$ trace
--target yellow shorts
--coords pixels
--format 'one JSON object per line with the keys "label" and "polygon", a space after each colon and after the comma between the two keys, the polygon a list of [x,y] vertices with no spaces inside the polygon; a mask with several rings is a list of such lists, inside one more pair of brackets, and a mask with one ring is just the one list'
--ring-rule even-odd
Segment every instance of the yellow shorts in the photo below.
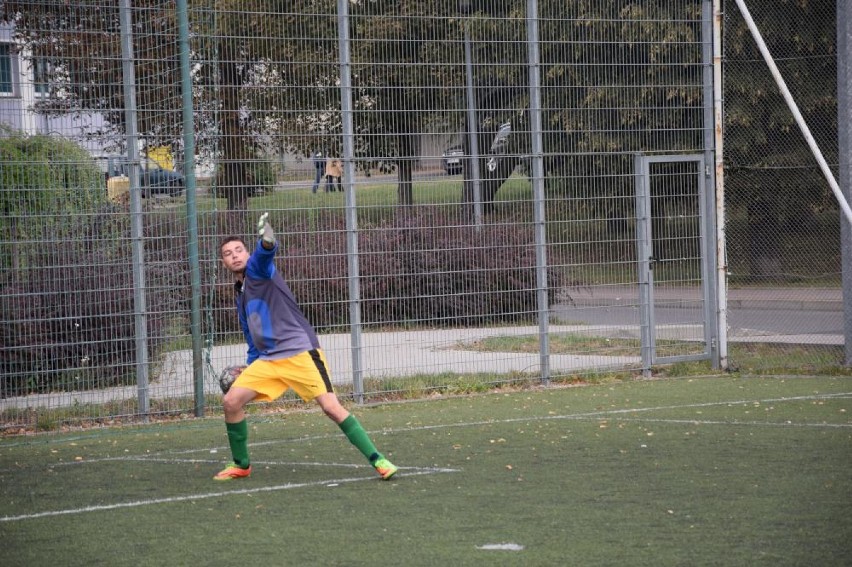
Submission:
{"label": "yellow shorts", "polygon": [[323,353],[320,349],[303,352],[287,359],[269,360],[257,359],[245,369],[235,381],[233,387],[247,388],[256,392],[255,401],[271,401],[278,398],[291,388],[306,402],[310,401],[322,394],[334,391],[329,376],[327,363]]}

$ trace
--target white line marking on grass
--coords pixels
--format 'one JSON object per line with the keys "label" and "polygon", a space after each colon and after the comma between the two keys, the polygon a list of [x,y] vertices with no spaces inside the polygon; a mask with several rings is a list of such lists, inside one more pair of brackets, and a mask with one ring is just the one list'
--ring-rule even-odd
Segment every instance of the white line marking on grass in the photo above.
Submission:
{"label": "white line marking on grass", "polygon": [[723,421],[684,419],[642,418],[625,418],[617,417],[613,419],[622,422],[662,423],[700,425],[751,426],[776,427],[822,428],[852,428],[852,424],[809,423],[775,422],[737,421]]}
{"label": "white line marking on grass", "polygon": [[[9,522],[56,516],[88,513],[93,512],[171,503],[200,500],[235,495],[242,495],[330,485],[334,484],[351,483],[369,480],[381,480],[373,476],[368,477],[356,477],[337,479],[332,479],[303,483],[290,483],[282,485],[251,488],[174,497],[136,501],[71,509],[50,511],[14,516],[6,516],[0,517],[0,522]],[[459,472],[459,469],[443,468],[421,468],[413,472],[407,472],[404,477],[418,476],[431,474]]]}
{"label": "white line marking on grass", "polygon": [[[149,462],[157,462],[171,464],[223,464],[222,459],[196,459],[163,457],[161,453],[152,455],[134,455],[88,459],[83,459],[79,461],[65,461],[53,464],[54,467],[61,466],[79,465],[85,463],[118,462],[126,461]],[[310,466],[344,468],[371,468],[364,464],[342,463],[312,462],[259,461],[254,459],[250,462],[254,465],[281,466]],[[398,467],[401,469],[420,470],[424,467]],[[182,452],[174,455],[186,454]]]}
{"label": "white line marking on grass", "polygon": [[[150,462],[172,464],[222,464],[222,460],[202,459],[190,459],[136,456],[128,456],[105,459],[92,459],[84,462],[92,463],[110,461],[121,461]],[[256,466],[277,466],[288,467],[309,466],[359,469],[368,469],[372,471],[374,467],[364,464],[342,463],[312,462],[293,462],[252,460],[251,465]],[[403,466],[398,466],[399,471],[459,472],[458,469],[449,469],[429,467]],[[84,461],[58,463],[64,465],[80,464]],[[417,474],[428,474],[420,472]]]}
{"label": "white line marking on grass", "polygon": [[[633,408],[602,410],[577,414],[521,417],[499,420],[485,420],[481,421],[417,426],[395,429],[388,429],[376,431],[368,431],[371,435],[436,430],[442,429],[551,420],[580,420],[610,416],[641,413],[666,410],[676,410],[723,406],[746,405],[832,399],[846,399],[852,397],[852,391],[842,393],[820,394],[782,398],[776,398],[752,400],[738,400],[640,408]],[[329,439],[339,437],[338,433],[273,440],[248,444],[252,448],[268,445],[272,445]],[[154,459],[161,455],[184,455],[202,452],[209,453],[212,448],[206,447],[165,453],[154,453],[149,456],[139,456],[139,460]],[[130,457],[112,457],[108,458],[57,463],[53,466],[71,465],[114,460],[124,460]],[[848,427],[844,424],[835,425],[827,424],[812,424],[808,427]],[[743,422],[715,422],[719,425],[728,424],[746,424]],[[682,420],[687,423],[696,423],[696,420]],[[778,426],[792,426],[795,424],[787,423]],[[767,425],[755,421],[754,425]],[[213,461],[199,460],[205,463]],[[228,451],[227,447],[220,448]]]}
{"label": "white line marking on grass", "polygon": [[[786,402],[852,398],[852,392],[837,393],[752,400],[735,400],[678,405],[602,410],[577,414],[521,417],[499,420],[488,420],[447,424],[426,425],[394,429],[388,429],[368,432],[375,435],[381,434],[436,430],[442,429],[551,420],[580,420],[667,410],[676,410],[723,406],[749,405]],[[55,463],[51,466],[81,465],[86,463],[127,460],[134,458],[141,461],[162,458],[161,455],[184,455],[210,451],[210,447],[171,452],[150,454],[136,457],[126,456]],[[772,424],[757,422],[744,422],[706,421],[707,424],[726,425],[775,425],[782,427],[847,428],[849,424],[796,424],[790,423]],[[337,438],[341,434],[323,434],[287,439],[272,440],[248,444],[252,448],[267,445],[272,445]],[[185,462],[212,463],[221,461],[202,460],[190,461]],[[699,423],[698,420],[683,419],[680,423]],[[670,420],[673,424],[678,420]]]}
{"label": "white line marking on grass", "polygon": [[[595,411],[586,413],[560,416],[545,416],[539,419],[572,419],[599,416],[604,415],[638,413],[666,410],[688,409],[721,406],[725,406],[748,405],[797,401],[819,400],[837,398],[844,398],[852,395],[852,393],[840,393],[834,394],[803,396],[784,398],[777,398],[757,400],[741,400],[731,401],[709,402],[671,406],[660,406],[644,408],[631,408]],[[514,418],[510,421],[523,421],[523,418]]]}
{"label": "white line marking on grass", "polygon": [[[603,410],[575,414],[521,417],[498,420],[488,420],[450,424],[429,425],[397,429],[389,431],[394,433],[432,430],[450,428],[478,426],[553,420],[580,420],[605,417],[615,415],[620,415],[668,410],[677,410],[724,406],[730,406],[762,404],[801,401],[833,399],[844,399],[852,397],[852,392],[845,393],[821,394],[781,398],[775,398],[755,400],[740,400],[696,403],[692,404]],[[814,427],[822,426],[830,428],[830,424],[813,424]],[[738,422],[726,422],[735,425]]]}
{"label": "white line marking on grass", "polygon": [[[535,421],[552,420],[578,420],[614,414],[621,414],[684,409],[731,405],[775,403],[793,401],[801,401],[827,399],[844,399],[852,397],[852,392],[755,400],[743,400],[711,402],[671,406],[661,406],[645,408],[637,408],[602,410],[578,414],[547,416],[535,416],[514,418],[499,420],[485,420],[481,421],[417,426],[396,429],[368,430],[369,434],[376,435],[466,427]],[[286,439],[270,440],[248,444],[252,448],[271,445],[338,438],[340,434],[335,433]],[[169,454],[190,454],[200,452],[210,452],[210,447],[204,448],[190,449]],[[215,449],[229,449],[223,446]]]}
{"label": "white line marking on grass", "polygon": [[501,543],[499,544],[485,544],[481,546],[477,546],[477,549],[484,550],[516,551],[520,551],[524,550],[524,546],[514,543]]}

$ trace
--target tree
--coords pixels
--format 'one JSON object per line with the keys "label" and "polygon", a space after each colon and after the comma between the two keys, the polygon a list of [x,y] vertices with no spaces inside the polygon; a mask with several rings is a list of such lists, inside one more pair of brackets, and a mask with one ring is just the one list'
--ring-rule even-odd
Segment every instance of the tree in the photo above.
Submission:
{"label": "tree", "polygon": [[[725,120],[726,204],[731,211],[745,210],[746,219],[744,233],[745,270],[754,278],[777,276],[785,271],[781,263],[782,245],[779,228],[803,226],[821,210],[836,210],[836,205],[795,121],[765,63],[741,15],[732,2],[725,29]],[[782,1],[749,2],[751,13],[803,116],[829,163],[837,163],[836,32],[836,11],[834,2]]]}
{"label": "tree", "polygon": [[[449,87],[461,84],[460,66],[451,64],[461,56],[457,32],[448,20],[439,17],[445,12],[446,3],[439,0],[379,0],[350,3],[351,70],[356,156],[366,169],[373,160],[382,159],[385,170],[398,170],[398,195],[401,206],[413,204],[412,171],[420,152],[419,136],[427,124],[438,123],[447,128],[453,123],[446,118],[446,109],[454,107],[455,95]],[[293,48],[302,55],[291,59],[312,63],[308,65],[288,65],[288,87],[285,100],[277,101],[278,115],[291,132],[309,135],[289,137],[289,149],[306,156],[315,151],[318,137],[323,149],[339,156],[342,152],[342,124],[339,82],[338,45],[335,9],[327,0],[301,13],[326,15],[294,18],[289,24],[288,34],[295,39]]]}
{"label": "tree", "polygon": [[[320,146],[333,153],[341,154],[341,129],[336,5],[329,0],[301,0],[297,2],[246,0],[190,1],[197,146],[200,152],[213,156],[220,166],[217,176],[218,191],[227,196],[229,210],[243,210],[256,185],[250,164],[262,159],[268,147],[283,148],[308,157]],[[434,15],[443,12],[443,1],[394,1],[352,2],[352,56],[358,157],[366,163],[372,158],[393,159],[400,174],[400,202],[411,204],[411,169],[419,148],[414,136],[434,114],[446,108],[443,86],[453,77],[441,63],[447,60],[447,25]],[[52,67],[53,83],[61,85],[62,96],[53,97],[55,108],[42,108],[44,112],[95,111],[105,115],[119,142],[125,130],[118,7],[89,0],[72,3],[38,3],[9,0],[1,7],[5,20],[14,22],[19,39],[36,55],[61,63]],[[133,4],[133,34],[140,137],[153,144],[181,145],[180,85],[175,14],[171,4],[145,0]]]}
{"label": "tree", "polygon": [[[69,237],[64,219],[105,201],[106,193],[103,175],[86,151],[66,139],[44,136],[26,136],[0,126],[0,197],[0,214],[10,222],[2,224],[2,240],[12,243],[13,252],[3,259],[4,269],[9,269],[15,278],[19,272],[21,255],[18,246],[22,242]],[[38,222],[25,220],[37,216]]]}
{"label": "tree", "polygon": [[[587,179],[613,167],[628,170],[631,152],[703,150],[703,110],[700,1],[680,2],[621,0],[582,0],[570,3],[541,0],[540,7],[545,160],[549,191],[580,196],[589,191]],[[418,134],[436,124],[446,132],[465,128],[464,28],[468,25],[473,51],[479,145],[484,155],[501,123],[512,122],[509,156],[529,154],[528,119],[526,17],[523,3],[471,0],[469,15],[463,17],[457,5],[438,0],[350,2],[350,26],[356,160],[362,166],[378,160],[399,172],[399,203],[412,204],[411,171],[420,153]],[[191,0],[190,7],[196,137],[198,150],[218,162],[217,190],[227,197],[229,210],[243,210],[258,185],[254,165],[283,149],[307,157],[319,148],[339,156],[342,152],[338,19],[333,1]],[[60,62],[54,66],[56,95],[44,112],[95,110],[106,115],[120,143],[124,125],[118,9],[89,0],[73,3],[41,3],[7,0],[2,9],[32,53]],[[180,88],[175,14],[170,5],[145,0],[135,3],[133,29],[140,137],[153,144],[181,147]],[[823,40],[813,34],[830,26],[807,1],[798,10],[813,30],[788,41],[791,49],[805,50]],[[484,180],[484,199],[489,204],[516,160],[502,161],[503,170]],[[760,115],[761,97],[747,109],[731,104],[730,123]],[[608,215],[623,218],[622,201],[596,196]],[[814,111],[827,108],[834,97],[813,93]],[[729,87],[747,89],[751,77],[730,75]],[[754,146],[743,136],[730,147]],[[464,200],[472,201],[468,174]],[[740,49],[739,35],[730,35],[734,49]],[[628,191],[629,184],[612,191]]]}
{"label": "tree", "polygon": [[[607,216],[624,218],[627,199],[611,199],[633,191],[629,175],[633,152],[693,152],[703,150],[702,46],[700,1],[682,2],[611,0],[584,0],[568,3],[551,0],[539,1],[542,112],[547,192],[572,196],[591,208],[600,208]],[[476,63],[476,79],[480,150],[485,154],[500,124],[510,121],[513,129],[508,154],[515,156],[530,153],[528,110],[528,58],[526,40],[526,8],[523,3],[471,1],[470,27]],[[483,197],[487,207],[511,169],[483,179]],[[613,181],[605,185],[589,182],[608,171]],[[504,164],[512,169],[518,162],[508,161]]]}
{"label": "tree", "polygon": [[[34,58],[48,63],[46,81],[51,90],[50,96],[40,100],[37,105],[37,111],[49,115],[97,112],[104,116],[110,129],[103,135],[111,137],[113,146],[121,149],[125,128],[120,27],[120,12],[117,4],[85,0],[73,2],[37,2],[17,0],[0,1],[0,20],[14,23],[16,37]],[[135,53],[134,68],[137,84],[138,130],[149,147],[180,144],[180,106],[173,103],[180,98],[180,71],[176,49],[177,37],[174,11],[150,0],[136,3],[138,8],[133,28]]]}

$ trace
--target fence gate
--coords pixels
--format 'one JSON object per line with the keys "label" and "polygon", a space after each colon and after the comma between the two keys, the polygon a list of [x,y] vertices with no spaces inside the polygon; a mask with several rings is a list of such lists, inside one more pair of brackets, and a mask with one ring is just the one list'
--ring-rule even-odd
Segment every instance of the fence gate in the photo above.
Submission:
{"label": "fence gate", "polygon": [[648,374],[652,365],[703,359],[717,359],[717,345],[715,297],[715,257],[712,186],[703,155],[659,156],[637,155],[635,159],[636,185],[636,229],[638,265],[640,329],[643,372]]}

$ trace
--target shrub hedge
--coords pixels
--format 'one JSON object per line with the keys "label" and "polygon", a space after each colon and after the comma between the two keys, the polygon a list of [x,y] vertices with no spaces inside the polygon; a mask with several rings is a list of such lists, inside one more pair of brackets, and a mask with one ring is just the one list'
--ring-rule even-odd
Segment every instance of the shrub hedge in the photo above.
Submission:
{"label": "shrub hedge", "polygon": [[[0,397],[61,390],[81,390],[136,383],[136,311],[129,216],[116,205],[105,203],[87,213],[45,220],[50,227],[63,227],[61,233],[42,234],[17,248],[17,268],[0,275],[5,290],[0,299],[0,339],[4,346],[0,360]],[[484,325],[534,320],[536,309],[535,247],[532,227],[516,224],[487,224],[479,228],[470,225],[463,217],[424,208],[399,211],[390,221],[360,228],[358,239],[362,320],[365,326],[379,327]],[[281,234],[282,250],[276,260],[312,324],[321,332],[347,332],[350,319],[349,289],[345,224],[340,211],[324,211]],[[165,351],[187,344],[178,340],[189,334],[190,286],[185,220],[177,210],[143,215],[147,341],[150,360],[156,362]],[[204,330],[220,342],[230,333],[240,336],[234,309],[232,280],[215,258],[202,254],[205,265],[217,264],[217,284],[204,287]],[[205,238],[203,250],[217,250],[219,236]],[[247,227],[234,214],[229,223]],[[551,279],[549,289],[558,289],[562,283]],[[272,221],[283,227],[283,217]]]}
{"label": "shrub hedge", "polygon": [[[423,208],[398,213],[393,220],[369,227],[360,227],[358,236],[359,274],[362,323],[374,326],[470,326],[534,320],[536,311],[535,247],[532,227],[514,224],[490,224],[474,227],[462,217]],[[310,321],[319,331],[346,332],[350,321],[347,253],[344,220],[338,216],[329,215],[308,225],[289,226],[287,234],[281,236],[281,247],[277,263]],[[219,285],[213,290],[214,322],[216,332],[239,332],[233,308],[233,291],[230,277],[223,270]],[[551,273],[548,289],[560,289],[559,274]]]}
{"label": "shrub hedge", "polygon": [[[80,390],[136,383],[136,312],[129,219],[108,203],[94,214],[68,216],[61,222],[73,238],[60,238],[19,248],[21,268],[3,274],[4,292],[0,299],[0,341],[4,346],[0,360],[0,397],[61,390]],[[176,221],[163,225],[161,218],[155,226],[150,223],[145,228],[146,236],[153,237],[146,241],[146,282],[147,342],[150,353],[155,356],[171,338],[167,336],[171,319],[188,307],[188,294],[174,291],[188,288],[189,277],[185,269],[174,268],[186,264],[185,240],[172,237],[179,230]],[[169,238],[156,238],[156,234],[169,234]]]}

